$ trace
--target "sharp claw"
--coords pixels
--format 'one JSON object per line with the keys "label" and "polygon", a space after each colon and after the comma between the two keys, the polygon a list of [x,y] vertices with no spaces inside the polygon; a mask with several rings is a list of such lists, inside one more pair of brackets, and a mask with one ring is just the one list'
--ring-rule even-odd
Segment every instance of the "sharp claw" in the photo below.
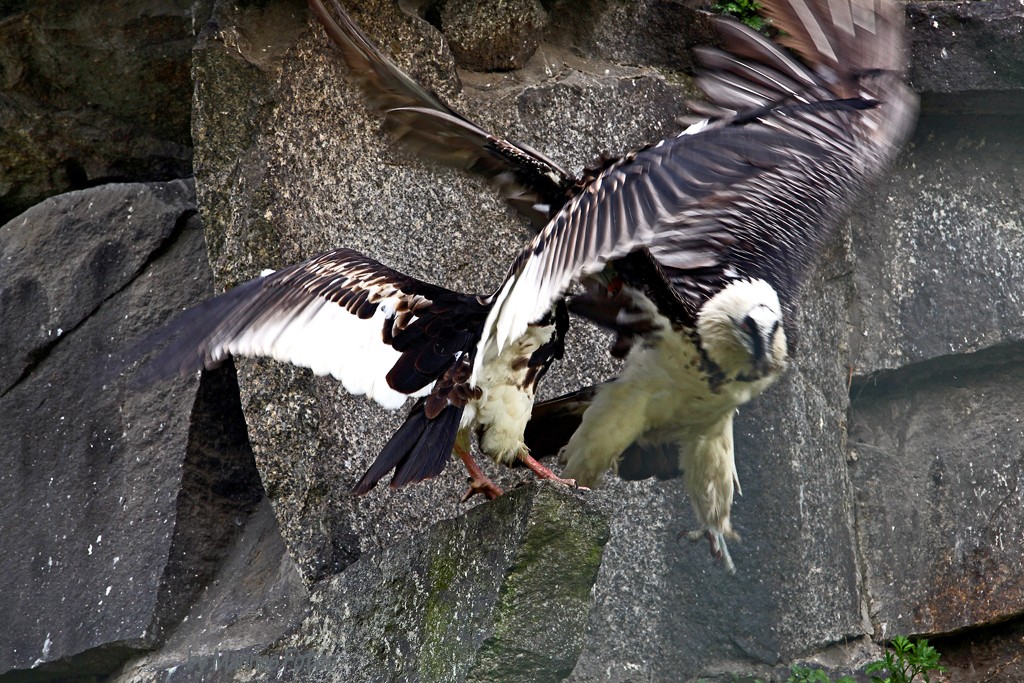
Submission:
{"label": "sharp claw", "polygon": [[706,537],[709,542],[711,556],[717,561],[721,561],[726,571],[730,574],[735,574],[736,570],[735,565],[728,550],[723,533],[704,529],[689,531],[680,531],[677,535],[677,541],[681,540],[684,536],[692,542],[696,542]]}
{"label": "sharp claw", "polygon": [[471,499],[474,495],[480,494],[486,496],[489,500],[493,500],[499,496],[503,495],[504,491],[487,478],[469,478],[469,486],[464,494],[460,499],[460,503],[465,503]]}
{"label": "sharp claw", "polygon": [[562,484],[570,488],[581,491],[589,491],[592,489],[579,485],[575,479],[567,479],[555,477],[552,477],[548,479],[557,483]]}
{"label": "sharp claw", "polygon": [[468,444],[458,440],[465,434],[461,431],[453,451],[462,459],[470,476],[468,477],[469,487],[460,500],[460,503],[465,503],[477,494],[481,494],[492,500],[504,494],[503,490],[491,481],[476,462],[468,448]]}
{"label": "sharp claw", "polygon": [[589,488],[578,485],[575,479],[560,478],[549,469],[537,461],[530,455],[528,451],[522,450],[517,455],[520,461],[530,469],[538,479],[549,480],[580,491],[589,491]]}

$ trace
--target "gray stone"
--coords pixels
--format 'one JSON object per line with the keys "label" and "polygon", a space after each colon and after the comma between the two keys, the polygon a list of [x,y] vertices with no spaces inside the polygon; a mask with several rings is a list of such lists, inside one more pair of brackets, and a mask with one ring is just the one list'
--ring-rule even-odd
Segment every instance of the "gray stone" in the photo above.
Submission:
{"label": "gray stone", "polygon": [[1021,287],[1022,225],[1021,126],[1005,109],[1008,98],[990,97],[990,110],[977,110],[986,98],[930,97],[911,145],[891,175],[854,218],[855,294],[851,316],[851,476],[856,492],[857,527],[869,608],[876,638],[901,633],[936,634],[1012,618],[1022,613],[1020,566],[1022,527],[1018,513],[1022,442],[1018,364],[1023,337],[1024,291]]}
{"label": "gray stone", "polygon": [[196,658],[221,659],[235,655],[242,661],[295,631],[309,608],[308,594],[293,561],[287,552],[268,500],[263,498],[254,512],[246,519],[235,520],[242,528],[235,543],[224,552],[219,569],[161,647],[130,662],[111,679],[111,683],[167,680],[168,673]]}
{"label": "gray stone", "polygon": [[714,44],[717,40],[712,15],[693,4],[678,0],[635,0],[628,2],[617,2],[613,0],[596,0],[585,2],[574,0],[556,0],[548,11],[551,18],[550,40],[569,46],[589,59],[605,60],[623,64],[648,65],[671,72],[691,73],[697,65],[691,50],[693,46]]}
{"label": "gray stone", "polygon": [[1018,402],[1024,387],[1024,344],[987,349],[971,356],[949,358],[878,376],[855,387],[851,418],[851,475],[857,490],[858,526],[873,620],[880,634],[936,634],[1004,620],[1024,612],[1024,578],[1019,560],[1024,554],[1024,524],[1019,513],[1024,505],[1024,421]]}
{"label": "gray stone", "polygon": [[1024,232],[1024,202],[1024,130],[1018,120],[997,116],[924,114],[908,148],[890,175],[854,218],[857,299],[854,305],[855,326],[850,342],[855,373],[865,375],[947,355],[966,353],[1024,339]]}
{"label": "gray stone", "polygon": [[260,493],[240,413],[230,369],[131,394],[122,379],[105,374],[106,360],[124,341],[209,293],[210,276],[194,272],[205,256],[191,182],[175,183],[102,187],[52,199],[0,229],[0,248],[9,282],[31,284],[5,291],[5,307],[38,324],[28,329],[41,340],[40,330],[53,329],[53,336],[26,365],[23,354],[4,354],[5,376],[18,378],[0,396],[0,432],[5,435],[8,464],[0,474],[0,541],[6,557],[0,581],[0,612],[21,615],[18,627],[0,634],[0,672],[22,671],[13,677],[31,681],[110,672],[132,653],[153,647],[187,610],[235,531],[234,518],[246,515]]}
{"label": "gray stone", "polygon": [[196,32],[208,18],[213,0],[149,0],[129,4],[113,1],[68,4],[59,0],[33,3],[8,3],[2,8],[0,26],[0,224],[49,195],[104,183],[135,180],[165,180],[191,175],[190,106],[190,55]]}
{"label": "gray stone", "polygon": [[[597,507],[584,496],[550,484],[535,484],[515,490],[489,505],[480,506],[461,517],[439,523],[418,536],[368,553],[341,573],[312,587],[310,614],[299,633],[258,654],[198,652],[186,659],[166,659],[161,666],[141,667],[117,679],[118,683],[155,683],[173,675],[175,681],[198,681],[244,671],[248,681],[295,680],[337,683],[374,680],[465,681],[551,681],[563,679],[572,668],[580,652],[591,592],[608,536],[608,510]],[[549,583],[555,576],[571,578],[552,591]]]}
{"label": "gray stone", "polygon": [[1024,202],[1024,128],[1018,119],[994,115],[953,115],[924,113],[910,145],[895,168],[853,218],[856,297],[850,346],[854,373],[863,375],[954,354],[969,354],[985,348],[1024,339],[1024,232]]}
{"label": "gray stone", "polygon": [[[0,257],[5,275],[0,297],[3,307],[5,324],[0,329],[0,344],[6,350],[0,368],[0,391],[8,392],[69,333],[79,327],[100,306],[139,275],[153,253],[171,241],[196,212],[192,184],[180,181],[159,185],[131,184],[109,186],[100,191],[70,193],[34,207],[1,228]],[[61,277],[55,276],[54,268],[60,266]]]}
{"label": "gray stone", "polygon": [[533,54],[540,42],[548,23],[548,16],[538,0],[487,0],[480,2],[473,0],[446,0],[440,12],[441,29],[459,66],[476,71],[502,71],[521,68]]}
{"label": "gray stone", "polygon": [[992,0],[984,2],[959,2],[943,0],[932,0],[924,2],[908,2],[907,7],[908,27],[912,41],[913,63],[911,81],[917,91],[925,93],[962,93],[970,101],[977,101],[972,95],[981,91],[986,92],[979,102],[983,110],[992,112],[999,106],[991,91],[1021,91],[1024,86],[1024,44],[1020,39],[1024,32],[1024,15],[1017,0]]}

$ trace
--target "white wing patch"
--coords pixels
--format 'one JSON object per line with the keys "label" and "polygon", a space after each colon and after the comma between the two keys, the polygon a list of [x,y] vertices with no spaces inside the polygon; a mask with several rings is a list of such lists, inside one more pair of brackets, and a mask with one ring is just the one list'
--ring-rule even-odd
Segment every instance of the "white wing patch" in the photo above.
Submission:
{"label": "white wing patch", "polygon": [[[265,314],[235,338],[212,348],[210,352],[215,360],[221,360],[228,355],[263,356],[311,369],[318,376],[331,375],[341,381],[346,391],[354,395],[365,395],[389,410],[399,409],[409,396],[391,389],[385,377],[402,355],[383,341],[382,332],[386,319],[393,318],[399,296],[381,300],[372,318],[361,319],[336,303],[318,298],[311,301],[299,311],[282,311]],[[431,383],[410,396],[425,396],[434,387]]]}

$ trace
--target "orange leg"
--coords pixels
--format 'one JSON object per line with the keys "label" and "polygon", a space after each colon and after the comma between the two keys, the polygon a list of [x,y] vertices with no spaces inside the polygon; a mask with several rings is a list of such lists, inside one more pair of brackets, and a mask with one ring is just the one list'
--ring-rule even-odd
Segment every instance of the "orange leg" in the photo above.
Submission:
{"label": "orange leg", "polygon": [[537,478],[549,480],[574,488],[585,491],[590,489],[584,487],[578,486],[575,479],[567,479],[561,478],[556,475],[548,468],[543,465],[529,454],[528,450],[522,449],[517,453],[517,458],[537,476]]}
{"label": "orange leg", "polygon": [[470,485],[460,502],[464,503],[477,494],[481,494],[492,500],[503,494],[503,490],[492,482],[479,466],[466,446],[457,442],[454,449],[456,453],[464,463],[470,476]]}

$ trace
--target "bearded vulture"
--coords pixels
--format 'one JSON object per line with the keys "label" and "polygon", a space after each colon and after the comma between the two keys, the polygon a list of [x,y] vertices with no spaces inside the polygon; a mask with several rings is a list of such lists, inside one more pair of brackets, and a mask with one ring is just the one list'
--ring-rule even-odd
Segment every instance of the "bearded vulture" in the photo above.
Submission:
{"label": "bearded vulture", "polygon": [[887,0],[773,0],[765,4],[783,43],[801,56],[802,62],[766,37],[730,20],[720,18],[721,47],[697,52],[705,70],[698,83],[709,98],[699,112],[712,117],[673,137],[599,164],[575,178],[539,152],[486,133],[401,72],[366,38],[334,0],[334,12],[314,0],[309,4],[395,137],[428,156],[488,178],[539,230],[513,261],[503,282],[489,295],[467,295],[415,280],[351,250],[335,250],[242,285],[190,311],[155,336],[175,339],[148,364],[150,378],[217,365],[229,355],[270,356],[340,378],[347,390],[396,409],[410,396],[418,399],[407,419],[354,490],[362,494],[393,469],[392,487],[432,477],[443,469],[454,446],[470,468],[477,490],[497,495],[468,458],[468,435],[475,431],[483,451],[504,464],[520,459],[545,477],[523,440],[537,383],[549,363],[561,355],[566,320],[562,301],[573,282],[582,282],[589,292],[570,301],[571,310],[617,332],[616,353],[629,356],[618,379],[547,406],[531,429],[542,433],[545,416],[572,414],[575,430],[563,451],[567,476],[591,485],[637,440],[674,443],[700,528],[692,536],[708,535],[714,553],[733,571],[724,537],[735,536],[728,520],[735,482],[731,421],[736,408],[769,387],[785,367],[787,350],[783,321],[810,263],[862,190],[892,161],[913,126],[917,99],[904,83],[905,47],[901,7]]}

